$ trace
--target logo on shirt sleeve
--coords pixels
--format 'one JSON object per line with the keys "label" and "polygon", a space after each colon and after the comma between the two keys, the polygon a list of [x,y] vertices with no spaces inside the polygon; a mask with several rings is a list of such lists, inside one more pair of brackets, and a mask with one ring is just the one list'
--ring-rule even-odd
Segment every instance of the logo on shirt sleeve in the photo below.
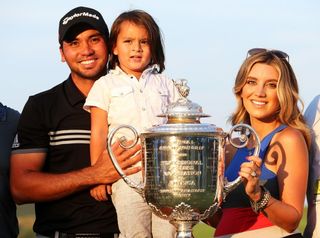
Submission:
{"label": "logo on shirt sleeve", "polygon": [[20,144],[18,138],[18,134],[16,134],[13,141],[12,148],[12,149],[17,148],[21,147],[20,146]]}

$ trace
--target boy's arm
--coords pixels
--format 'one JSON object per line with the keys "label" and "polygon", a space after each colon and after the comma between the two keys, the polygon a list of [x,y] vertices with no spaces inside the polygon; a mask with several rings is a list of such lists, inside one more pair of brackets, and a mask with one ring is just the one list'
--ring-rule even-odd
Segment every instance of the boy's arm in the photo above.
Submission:
{"label": "boy's arm", "polygon": [[107,143],[106,142],[108,135],[108,123],[107,116],[108,116],[106,111],[100,108],[96,107],[91,107],[90,112],[91,110],[91,130],[90,149],[90,153],[91,165],[94,165],[97,160],[101,154],[106,148]]}

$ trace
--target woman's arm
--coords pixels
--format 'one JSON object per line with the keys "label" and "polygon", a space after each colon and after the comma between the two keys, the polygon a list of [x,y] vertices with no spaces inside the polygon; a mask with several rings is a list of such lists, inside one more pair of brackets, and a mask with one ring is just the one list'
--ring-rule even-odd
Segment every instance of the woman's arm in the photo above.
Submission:
{"label": "woman's arm", "polygon": [[[287,128],[281,132],[276,134],[270,145],[265,164],[270,169],[274,171],[277,175],[280,199],[278,200],[275,198],[271,197],[266,207],[263,211],[264,213],[272,223],[290,232],[294,231],[298,226],[303,214],[305,196],[307,187],[308,169],[308,148],[302,135],[298,130],[291,128]],[[256,157],[249,157],[249,161],[254,159],[255,163],[244,163],[241,169],[242,173],[241,175],[246,178],[245,181],[246,190],[247,194],[251,200],[256,201],[261,197],[262,191],[259,185],[259,181],[256,177],[252,177],[250,174],[252,170],[257,171],[258,176],[260,175],[259,162]]]}
{"label": "woman's arm", "polygon": [[280,201],[273,198],[269,201],[270,205],[265,210],[268,217],[273,223],[288,231],[294,231],[298,226],[303,214],[305,197],[307,185],[308,173],[308,149],[305,141],[302,135],[298,130],[291,128],[287,128],[274,139],[278,139],[271,145],[274,149],[270,151],[269,155],[273,157],[279,156],[277,163],[277,171],[278,183],[280,194]]}

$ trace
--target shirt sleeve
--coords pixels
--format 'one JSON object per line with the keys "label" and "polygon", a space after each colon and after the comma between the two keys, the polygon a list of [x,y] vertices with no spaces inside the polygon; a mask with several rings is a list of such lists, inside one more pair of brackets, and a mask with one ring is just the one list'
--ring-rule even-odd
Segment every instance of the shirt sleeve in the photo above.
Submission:
{"label": "shirt sleeve", "polygon": [[109,95],[108,91],[109,93],[108,87],[106,83],[107,78],[103,77],[96,81],[95,82],[88,95],[86,99],[86,101],[84,105],[84,109],[89,112],[91,107],[97,107],[106,111],[108,111],[108,107],[110,102]]}
{"label": "shirt sleeve", "polygon": [[306,121],[308,125],[311,129],[312,141],[310,155],[310,169],[312,179],[320,179],[320,149],[319,151],[320,145],[320,95],[316,97],[315,97],[309,105],[305,112],[304,116]]}
{"label": "shirt sleeve", "polygon": [[39,152],[46,152],[49,144],[49,140],[48,129],[46,129],[44,125],[45,123],[43,116],[40,109],[40,105],[35,102],[33,97],[29,97],[29,98],[21,114],[17,130],[17,134],[13,148],[13,153]]}
{"label": "shirt sleeve", "polygon": [[317,95],[311,102],[304,113],[304,117],[306,121],[312,132],[312,142],[309,157],[310,162],[309,167],[309,174],[307,194],[308,208],[307,224],[304,233],[306,237],[319,237],[320,233],[320,223],[316,221],[320,220],[320,148],[320,95]]}

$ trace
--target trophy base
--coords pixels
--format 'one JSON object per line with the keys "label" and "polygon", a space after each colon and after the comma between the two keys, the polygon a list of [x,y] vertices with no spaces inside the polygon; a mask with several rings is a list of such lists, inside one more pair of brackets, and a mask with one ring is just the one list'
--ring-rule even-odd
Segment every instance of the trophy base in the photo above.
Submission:
{"label": "trophy base", "polygon": [[169,222],[174,225],[176,227],[177,231],[177,233],[176,238],[194,238],[192,234],[192,228],[199,222],[194,220],[189,221],[173,220]]}

